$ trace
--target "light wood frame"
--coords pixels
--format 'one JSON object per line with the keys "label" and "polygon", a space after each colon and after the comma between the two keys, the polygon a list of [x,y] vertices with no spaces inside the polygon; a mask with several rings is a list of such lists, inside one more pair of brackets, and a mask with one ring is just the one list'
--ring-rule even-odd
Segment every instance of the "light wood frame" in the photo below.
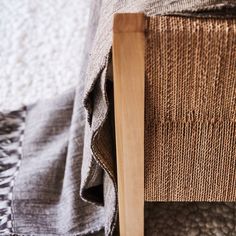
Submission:
{"label": "light wood frame", "polygon": [[115,124],[116,138],[117,160],[118,192],[119,212],[120,236],[144,236],[144,85],[144,51],[145,47],[144,26],[144,14],[140,13],[122,13],[114,15],[113,30],[113,68],[114,80]]}

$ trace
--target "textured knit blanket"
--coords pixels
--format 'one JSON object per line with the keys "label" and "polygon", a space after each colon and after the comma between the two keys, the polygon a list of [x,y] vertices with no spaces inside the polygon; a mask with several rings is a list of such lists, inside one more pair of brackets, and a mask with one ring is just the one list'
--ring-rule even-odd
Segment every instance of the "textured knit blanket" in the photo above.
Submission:
{"label": "textured knit blanket", "polygon": [[[111,55],[112,37],[112,17],[115,12],[144,12],[146,16],[169,15],[175,15],[187,17],[216,18],[230,19],[236,15],[236,2],[232,0],[178,0],[120,1],[102,0],[92,4],[90,23],[90,32],[87,38],[87,50],[81,75],[83,79],[75,88],[53,99],[42,101],[15,111],[1,112],[0,117],[0,235],[86,235],[92,234],[111,235],[116,234],[117,223],[117,188],[115,158],[114,132]],[[174,228],[170,232],[168,224],[160,223],[160,217],[151,217],[154,212],[153,207],[147,207],[147,218],[153,219],[146,230],[148,235],[187,235],[198,235],[202,234],[213,235],[236,235],[235,224],[235,204],[232,203],[212,206],[197,202],[189,211],[188,205],[168,205],[167,210],[161,205],[156,205],[158,212],[169,212],[169,207],[176,210],[173,215],[179,212],[186,212],[176,221],[187,225],[184,230]],[[224,225],[219,229],[220,222],[208,227],[211,221],[204,218],[211,210],[225,219],[230,216]],[[171,185],[176,183],[170,178],[164,187],[164,196],[176,200],[168,191]],[[151,188],[145,187],[147,201],[159,198],[156,191],[150,191]],[[191,219],[191,213],[198,217],[197,225],[189,220],[180,220],[185,217]],[[163,227],[154,226],[159,223]]]}

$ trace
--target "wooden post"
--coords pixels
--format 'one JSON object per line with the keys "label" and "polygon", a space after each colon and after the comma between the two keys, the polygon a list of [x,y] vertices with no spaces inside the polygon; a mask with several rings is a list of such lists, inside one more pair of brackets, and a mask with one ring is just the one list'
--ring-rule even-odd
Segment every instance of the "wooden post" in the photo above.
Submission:
{"label": "wooden post", "polygon": [[134,14],[122,13],[114,15],[113,34],[113,62],[114,84],[115,120],[117,159],[118,187],[120,233],[121,236],[144,236],[144,46],[145,42],[144,33],[144,14],[140,13]]}

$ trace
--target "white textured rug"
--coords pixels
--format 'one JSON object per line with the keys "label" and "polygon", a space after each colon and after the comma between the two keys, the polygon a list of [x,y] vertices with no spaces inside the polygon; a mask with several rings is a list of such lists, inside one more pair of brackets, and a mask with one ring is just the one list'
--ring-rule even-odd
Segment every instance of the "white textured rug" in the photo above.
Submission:
{"label": "white textured rug", "polygon": [[89,1],[79,0],[1,0],[0,3],[0,104],[0,110],[5,109],[14,109],[24,104],[29,104],[41,99],[52,97],[75,85],[79,75],[83,50],[83,46],[85,42],[86,28],[88,22],[89,8]]}

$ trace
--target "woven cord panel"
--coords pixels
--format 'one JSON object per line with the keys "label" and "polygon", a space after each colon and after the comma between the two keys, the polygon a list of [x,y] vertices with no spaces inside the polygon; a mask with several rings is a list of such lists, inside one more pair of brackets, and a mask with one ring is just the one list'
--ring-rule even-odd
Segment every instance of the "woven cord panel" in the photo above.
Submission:
{"label": "woven cord panel", "polygon": [[156,16],[146,18],[145,92],[145,201],[236,201],[236,19],[193,18],[169,16]]}

